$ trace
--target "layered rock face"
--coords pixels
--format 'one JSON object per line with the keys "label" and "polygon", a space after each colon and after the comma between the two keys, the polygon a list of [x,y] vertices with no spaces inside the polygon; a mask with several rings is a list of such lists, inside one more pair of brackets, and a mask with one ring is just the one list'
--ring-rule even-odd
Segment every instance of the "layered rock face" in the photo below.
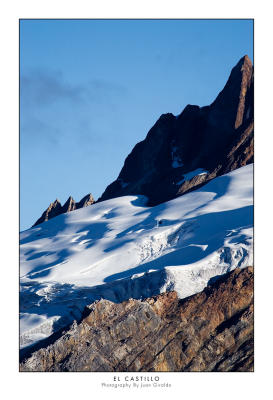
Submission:
{"label": "layered rock face", "polygon": [[183,300],[178,300],[176,292],[168,292],[142,301],[131,299],[117,305],[107,300],[101,300],[89,306],[84,317],[80,323],[76,323],[56,341],[48,347],[37,351],[20,365],[20,371],[157,371],[253,371],[253,267],[237,269],[223,276],[200,293]]}
{"label": "layered rock face", "polygon": [[127,158],[117,180],[108,186],[99,201],[125,195],[138,194],[146,195],[149,199],[149,205],[155,205],[187,192],[202,185],[211,179],[253,162],[253,129],[254,107],[253,92],[254,88],[253,75],[253,66],[248,56],[244,56],[232,70],[229,78],[224,88],[210,106],[203,107],[188,105],[177,118],[172,114],[163,114],[148,133],[144,141],[137,144]]}
{"label": "layered rock face", "polygon": [[77,209],[88,206],[94,203],[95,201],[92,195],[90,194],[89,194],[85,196],[78,202],[74,202],[76,201],[70,196],[63,206],[61,204],[57,198],[55,202],[51,203],[48,208],[44,211],[41,217],[37,220],[33,226],[35,226],[44,222],[61,214],[65,213],[70,212]]}

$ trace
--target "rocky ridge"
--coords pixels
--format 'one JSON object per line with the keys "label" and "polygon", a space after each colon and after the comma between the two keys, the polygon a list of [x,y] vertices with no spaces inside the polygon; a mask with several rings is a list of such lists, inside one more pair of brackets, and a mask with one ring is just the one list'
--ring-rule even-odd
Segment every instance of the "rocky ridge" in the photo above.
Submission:
{"label": "rocky ridge", "polygon": [[149,198],[149,205],[159,204],[201,186],[210,180],[216,177],[253,162],[254,104],[253,94],[254,88],[254,75],[252,63],[248,56],[244,56],[232,70],[229,78],[224,88],[211,105],[203,107],[188,105],[178,117],[170,113],[162,115],[148,133],[145,140],[137,144],[126,159],[123,167],[117,179],[108,186],[98,201],[126,195],[142,194]]}
{"label": "rocky ridge", "polygon": [[[226,85],[211,105],[203,107],[188,104],[179,116],[175,117],[172,113],[163,114],[148,133],[145,139],[137,144],[126,159],[123,167],[117,179],[108,186],[98,201],[102,201],[126,195],[145,195],[149,200],[147,205],[152,206],[172,199],[197,188],[203,185],[212,179],[253,162],[254,155],[254,71],[250,58],[245,54],[232,70]],[[89,194],[78,203],[70,196],[63,207],[58,199],[49,205],[40,218],[35,222],[35,226],[56,216],[94,203],[93,195]]]}
{"label": "rocky ridge", "polygon": [[94,203],[95,201],[92,195],[93,194],[89,194],[85,196],[78,202],[74,202],[76,201],[70,196],[64,204],[63,207],[58,199],[57,199],[52,203],[49,206],[43,213],[41,217],[35,222],[33,226],[39,225],[39,224],[57,216],[64,213],[70,212],[74,210],[88,206]]}
{"label": "rocky ridge", "polygon": [[253,371],[253,267],[236,269],[213,282],[201,292],[183,300],[178,299],[176,292],[169,292],[143,300],[130,300],[117,304],[107,300],[101,300],[93,303],[86,310],[81,322],[73,324],[61,337],[52,344],[35,352],[20,364],[21,371],[153,371],[157,372],[172,371]]}

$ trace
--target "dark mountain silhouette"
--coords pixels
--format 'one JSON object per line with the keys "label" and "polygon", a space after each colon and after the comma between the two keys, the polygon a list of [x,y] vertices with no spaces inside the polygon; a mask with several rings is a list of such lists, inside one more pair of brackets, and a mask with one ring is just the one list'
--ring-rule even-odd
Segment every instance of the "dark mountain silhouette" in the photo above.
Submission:
{"label": "dark mountain silhouette", "polygon": [[[147,205],[153,206],[169,200],[199,187],[216,177],[253,162],[254,154],[254,70],[250,59],[246,54],[232,70],[226,85],[211,105],[203,107],[188,104],[178,117],[170,113],[163,114],[148,133],[145,139],[136,145],[126,159],[123,167],[117,179],[108,186],[98,201],[105,200],[126,195],[146,195],[149,200]],[[60,214],[72,211],[95,203],[92,195],[88,194],[78,203],[70,196],[63,207],[58,199],[49,206],[33,226],[37,225]]]}
{"label": "dark mountain silhouette", "polygon": [[253,162],[254,103],[253,94],[254,88],[252,63],[246,54],[232,70],[229,78],[224,88],[211,105],[203,107],[188,104],[181,114],[176,117],[171,113],[163,114],[151,129],[144,140],[136,145],[126,159],[123,167],[117,179],[108,186],[98,201],[104,200],[125,195],[140,194],[146,195],[149,199],[148,205],[155,205],[176,197],[202,185],[215,177],[229,172],[240,167]]}

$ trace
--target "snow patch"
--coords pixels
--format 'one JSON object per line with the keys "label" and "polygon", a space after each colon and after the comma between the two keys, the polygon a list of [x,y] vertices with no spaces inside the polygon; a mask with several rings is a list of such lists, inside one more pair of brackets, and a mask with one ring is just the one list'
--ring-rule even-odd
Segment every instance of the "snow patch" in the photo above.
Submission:
{"label": "snow patch", "polygon": [[199,176],[205,175],[209,172],[201,168],[199,168],[184,174],[184,175],[183,179],[176,183],[176,185],[181,185],[183,182],[191,180],[194,177],[198,175]]}

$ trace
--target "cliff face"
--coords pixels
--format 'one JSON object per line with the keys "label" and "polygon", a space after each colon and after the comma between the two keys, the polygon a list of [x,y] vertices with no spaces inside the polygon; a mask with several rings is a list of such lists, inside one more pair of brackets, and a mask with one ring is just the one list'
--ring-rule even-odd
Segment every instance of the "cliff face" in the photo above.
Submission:
{"label": "cliff face", "polygon": [[249,267],[242,270],[237,269],[217,280],[200,293],[183,300],[178,300],[176,292],[168,292],[142,301],[131,299],[122,303],[116,304],[106,300],[101,300],[89,306],[85,316],[79,324],[75,322],[70,329],[51,345],[37,351],[20,365],[20,371],[171,371],[253,371],[253,268]]}
{"label": "cliff face", "polygon": [[94,203],[95,201],[92,195],[90,194],[89,194],[85,196],[78,202],[74,202],[76,201],[70,196],[63,206],[61,204],[57,198],[55,202],[51,203],[48,208],[44,211],[41,217],[37,220],[33,226],[35,226],[44,222],[61,214],[65,213],[70,212],[77,209],[88,206]]}
{"label": "cliff face", "polygon": [[249,56],[244,56],[233,69],[224,88],[210,106],[202,107],[188,105],[178,117],[171,114],[163,114],[149,132],[145,140],[137,144],[127,158],[117,180],[108,186],[99,201],[130,194],[143,194],[149,198],[149,205],[154,205],[171,199],[201,185],[217,176],[227,173],[237,168],[253,162],[253,129],[254,107],[253,92],[254,88],[253,77],[253,68]]}

